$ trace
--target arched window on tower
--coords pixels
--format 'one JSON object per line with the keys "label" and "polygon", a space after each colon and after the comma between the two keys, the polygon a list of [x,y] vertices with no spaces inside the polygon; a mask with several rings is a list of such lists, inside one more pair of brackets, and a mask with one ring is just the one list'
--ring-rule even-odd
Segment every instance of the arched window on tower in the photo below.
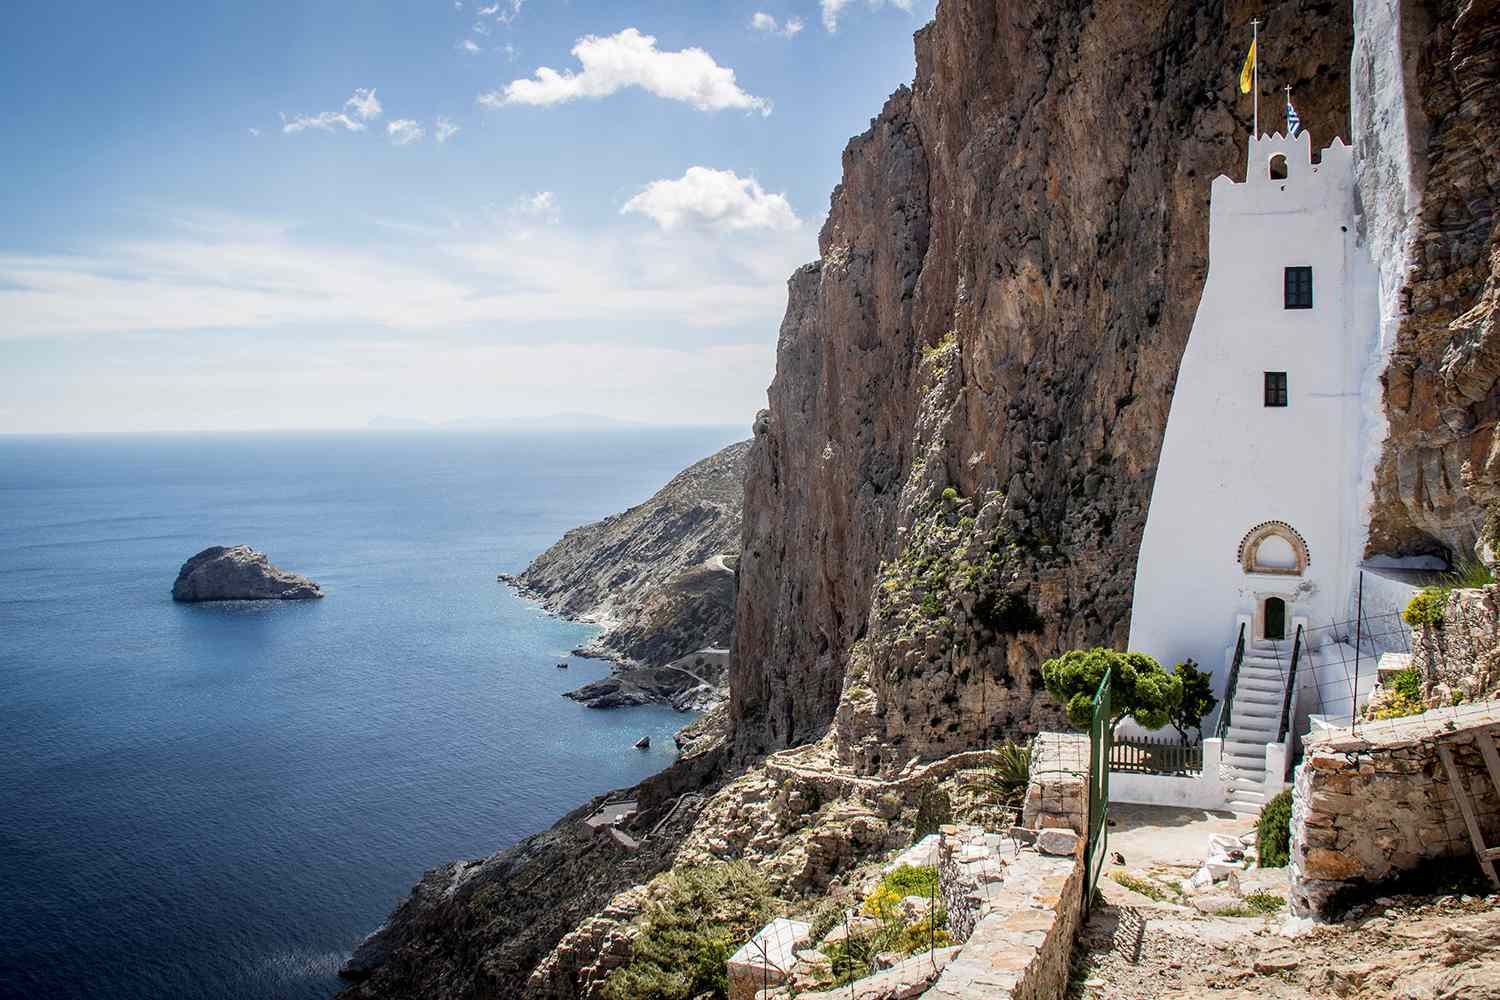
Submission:
{"label": "arched window on tower", "polygon": [[1298,576],[1305,573],[1311,561],[1307,546],[1298,532],[1285,522],[1269,521],[1256,526],[1242,540],[1238,558],[1245,573]]}
{"label": "arched window on tower", "polygon": [[1269,177],[1273,180],[1285,180],[1288,176],[1288,161],[1284,154],[1277,153],[1270,158],[1269,165]]}

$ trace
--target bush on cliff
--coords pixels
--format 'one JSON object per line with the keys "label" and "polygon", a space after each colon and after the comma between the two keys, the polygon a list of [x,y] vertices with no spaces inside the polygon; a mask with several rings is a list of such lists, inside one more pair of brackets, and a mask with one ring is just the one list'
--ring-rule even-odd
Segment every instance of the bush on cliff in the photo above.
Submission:
{"label": "bush on cliff", "polygon": [[700,997],[725,998],[727,994],[726,960],[730,954],[764,924],[771,914],[772,902],[767,884],[747,863],[736,862],[678,871],[666,877],[666,895],[649,910],[645,928],[633,944],[631,962],[610,974],[602,990],[606,1000],[693,1000]]}
{"label": "bush on cliff", "polygon": [[1127,715],[1146,729],[1158,729],[1167,725],[1183,700],[1183,677],[1167,673],[1155,659],[1145,654],[1117,651],[1101,647],[1089,650],[1073,650],[1042,664],[1042,675],[1047,691],[1066,707],[1070,724],[1087,731],[1092,719],[1092,701],[1106,672],[1111,675],[1111,730]]}
{"label": "bush on cliff", "polygon": [[1257,852],[1258,862],[1261,867],[1274,868],[1285,867],[1289,862],[1290,822],[1292,810],[1292,789],[1285,789],[1264,805],[1257,822]]}
{"label": "bush on cliff", "polygon": [[1380,697],[1369,706],[1368,717],[1376,720],[1400,718],[1421,714],[1428,709],[1424,698],[1422,676],[1416,668],[1407,668],[1396,672],[1389,682],[1381,684]]}
{"label": "bush on cliff", "polygon": [[1414,595],[1403,612],[1402,617],[1407,624],[1413,627],[1442,625],[1444,618],[1444,611],[1449,592],[1447,588],[1437,587],[1428,587]]}

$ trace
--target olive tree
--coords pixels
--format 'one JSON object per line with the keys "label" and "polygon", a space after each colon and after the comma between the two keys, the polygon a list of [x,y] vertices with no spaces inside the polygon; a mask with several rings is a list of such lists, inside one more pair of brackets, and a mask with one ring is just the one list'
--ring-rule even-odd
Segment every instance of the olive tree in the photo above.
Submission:
{"label": "olive tree", "polygon": [[1070,723],[1080,729],[1089,729],[1092,719],[1092,701],[1106,672],[1111,673],[1111,733],[1123,717],[1130,716],[1146,729],[1158,729],[1168,724],[1181,703],[1183,694],[1182,679],[1165,671],[1155,659],[1145,654],[1118,651],[1101,647],[1088,650],[1074,650],[1042,663],[1042,674],[1046,690],[1065,706]]}

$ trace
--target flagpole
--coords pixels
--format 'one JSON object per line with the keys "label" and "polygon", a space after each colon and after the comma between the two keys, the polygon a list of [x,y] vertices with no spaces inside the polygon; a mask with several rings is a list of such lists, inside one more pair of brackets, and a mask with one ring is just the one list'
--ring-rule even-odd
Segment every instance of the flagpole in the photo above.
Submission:
{"label": "flagpole", "polygon": [[1252,63],[1253,125],[1253,137],[1259,139],[1258,114],[1258,28],[1260,18],[1253,18],[1251,22],[1252,26],[1252,48],[1253,54]]}

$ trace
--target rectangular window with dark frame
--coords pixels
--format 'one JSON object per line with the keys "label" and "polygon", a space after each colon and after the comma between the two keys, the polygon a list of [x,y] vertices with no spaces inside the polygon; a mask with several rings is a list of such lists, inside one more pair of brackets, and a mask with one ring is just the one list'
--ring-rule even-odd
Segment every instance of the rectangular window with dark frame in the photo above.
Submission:
{"label": "rectangular window with dark frame", "polygon": [[1287,372],[1264,372],[1264,406],[1269,407],[1286,407],[1288,403]]}
{"label": "rectangular window with dark frame", "polygon": [[1284,309],[1311,309],[1313,304],[1312,268],[1308,266],[1289,266],[1284,268]]}

